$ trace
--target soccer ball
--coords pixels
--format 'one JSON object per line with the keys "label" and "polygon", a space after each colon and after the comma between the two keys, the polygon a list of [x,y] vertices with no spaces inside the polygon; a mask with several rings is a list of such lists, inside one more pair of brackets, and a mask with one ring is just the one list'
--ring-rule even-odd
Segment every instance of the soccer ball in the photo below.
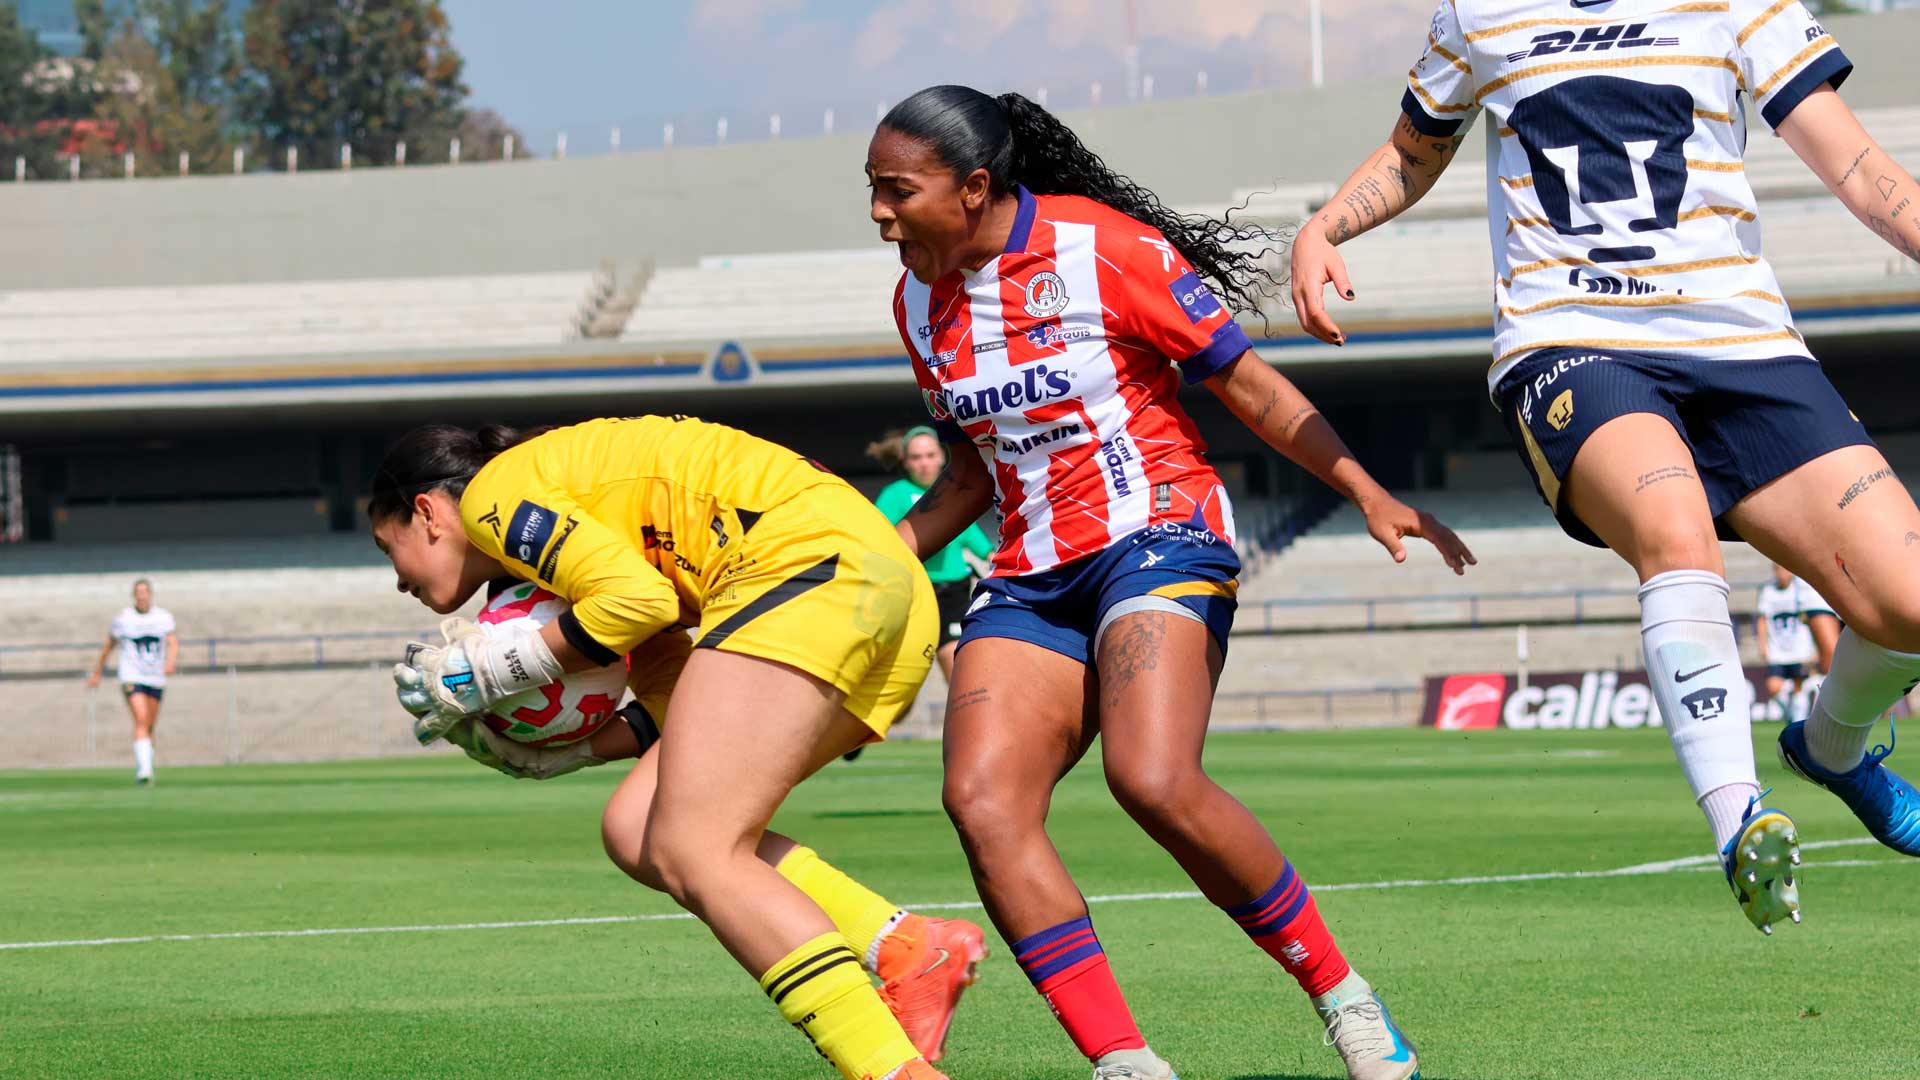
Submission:
{"label": "soccer ball", "polygon": [[[492,705],[481,717],[494,731],[514,741],[537,746],[564,746],[590,737],[612,718],[626,690],[626,672],[623,663],[569,674],[550,684],[514,694]],[[488,602],[476,621],[491,635],[507,627],[544,626],[570,608],[568,601],[532,583],[521,583],[500,592]]]}

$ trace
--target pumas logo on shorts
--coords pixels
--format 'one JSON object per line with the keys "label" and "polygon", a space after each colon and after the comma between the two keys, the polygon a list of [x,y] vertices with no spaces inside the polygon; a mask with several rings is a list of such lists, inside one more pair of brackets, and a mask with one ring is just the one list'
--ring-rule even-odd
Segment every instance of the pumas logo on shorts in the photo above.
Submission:
{"label": "pumas logo on shorts", "polygon": [[985,607],[992,601],[994,594],[990,592],[979,591],[964,614],[970,616]]}
{"label": "pumas logo on shorts", "polygon": [[1557,431],[1564,431],[1571,422],[1573,415],[1573,390],[1567,389],[1555,398],[1547,413],[1547,421]]}
{"label": "pumas logo on shorts", "polygon": [[1026,284],[1024,309],[1028,315],[1037,318],[1050,318],[1065,310],[1069,301],[1063,278],[1051,271],[1040,271]]}

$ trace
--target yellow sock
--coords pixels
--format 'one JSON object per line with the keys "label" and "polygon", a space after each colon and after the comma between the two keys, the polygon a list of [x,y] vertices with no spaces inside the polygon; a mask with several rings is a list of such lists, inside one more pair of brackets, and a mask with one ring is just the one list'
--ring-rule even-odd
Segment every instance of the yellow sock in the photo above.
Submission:
{"label": "yellow sock", "polygon": [[831,933],[812,939],[778,962],[761,977],[760,984],[786,1020],[806,1034],[817,1049],[848,1080],[877,1080],[920,1055],[883,1002],[841,934]]}
{"label": "yellow sock", "polygon": [[875,959],[875,944],[884,931],[896,923],[903,910],[821,859],[811,848],[797,846],[776,865],[778,872],[806,894],[825,912],[865,967],[872,969]]}

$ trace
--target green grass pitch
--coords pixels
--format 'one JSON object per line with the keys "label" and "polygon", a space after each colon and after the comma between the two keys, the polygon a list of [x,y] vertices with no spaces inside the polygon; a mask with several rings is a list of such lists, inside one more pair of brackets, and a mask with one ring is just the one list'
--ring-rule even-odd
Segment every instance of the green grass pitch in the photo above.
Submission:
{"label": "green grass pitch", "polygon": [[[623,879],[598,851],[597,817],[618,765],[549,783],[511,782],[456,758],[320,765],[163,769],[157,790],[136,790],[121,772],[0,772],[0,943],[189,934],[192,939],[0,950],[0,1077],[814,1078],[833,1076],[697,923],[683,920],[298,936],[201,937],[262,931],[419,926],[669,914],[671,903]],[[1386,995],[1435,1080],[1478,1078],[1920,1078],[1920,865],[1871,844],[1835,799],[1781,775],[1764,729],[1756,733],[1764,775],[1809,842],[1853,841],[1806,851],[1805,923],[1764,939],[1737,913],[1717,870],[1684,865],[1629,875],[1562,877],[1700,855],[1708,841],[1659,732],[1222,734],[1209,747],[1213,772],[1259,813],[1309,880],[1347,955]],[[1187,1080],[1286,1080],[1342,1076],[1297,988],[1223,917],[1196,898],[1098,902],[1093,915],[1144,1030]],[[901,903],[971,900],[970,880],[938,802],[938,747],[883,746],[802,786],[777,823]],[[983,981],[964,1002],[944,1065],[956,1080],[1084,1079],[1088,1071],[996,939]],[[1088,895],[1183,892],[1192,886],[1111,804],[1096,767],[1083,766],[1059,791],[1054,832]],[[1530,874],[1534,880],[1408,885],[1408,881]]]}

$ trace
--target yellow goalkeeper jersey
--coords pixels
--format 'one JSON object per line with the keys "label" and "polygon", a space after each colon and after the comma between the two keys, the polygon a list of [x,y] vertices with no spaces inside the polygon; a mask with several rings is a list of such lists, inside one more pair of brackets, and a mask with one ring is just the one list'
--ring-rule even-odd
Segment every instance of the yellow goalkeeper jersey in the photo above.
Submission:
{"label": "yellow goalkeeper jersey", "polygon": [[542,434],[500,453],[475,476],[460,499],[464,528],[471,542],[517,576],[545,584],[573,604],[560,621],[569,642],[589,656],[608,664],[663,628],[699,625],[703,608],[739,552],[741,539],[763,513],[823,484],[853,490],[822,466],[784,447],[731,428],[683,416],[644,416],[594,420]]}

